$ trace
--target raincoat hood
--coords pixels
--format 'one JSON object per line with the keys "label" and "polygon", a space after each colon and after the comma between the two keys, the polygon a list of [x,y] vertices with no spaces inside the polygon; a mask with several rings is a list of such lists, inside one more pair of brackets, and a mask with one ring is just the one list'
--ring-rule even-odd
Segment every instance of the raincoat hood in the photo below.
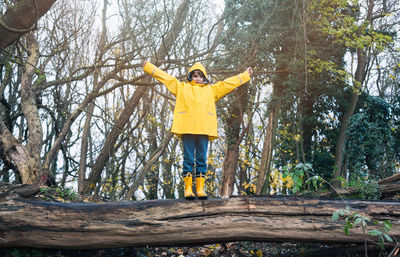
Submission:
{"label": "raincoat hood", "polygon": [[208,84],[209,82],[209,80],[207,78],[207,73],[205,68],[201,63],[197,62],[189,69],[189,70],[186,77],[186,81],[188,82],[192,82],[192,79],[190,79],[191,75],[194,70],[199,70],[203,73],[205,77],[204,80],[204,84]]}

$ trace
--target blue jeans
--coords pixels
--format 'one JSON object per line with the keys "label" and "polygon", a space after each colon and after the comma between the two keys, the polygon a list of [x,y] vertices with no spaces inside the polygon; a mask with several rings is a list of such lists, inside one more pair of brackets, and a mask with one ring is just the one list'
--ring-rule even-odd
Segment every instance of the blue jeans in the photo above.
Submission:
{"label": "blue jeans", "polygon": [[207,158],[208,140],[208,136],[206,135],[182,134],[183,152],[184,156],[183,165],[183,177],[189,172],[194,174],[193,169],[195,161],[196,163],[196,173],[198,177],[201,173],[205,175],[207,168]]}

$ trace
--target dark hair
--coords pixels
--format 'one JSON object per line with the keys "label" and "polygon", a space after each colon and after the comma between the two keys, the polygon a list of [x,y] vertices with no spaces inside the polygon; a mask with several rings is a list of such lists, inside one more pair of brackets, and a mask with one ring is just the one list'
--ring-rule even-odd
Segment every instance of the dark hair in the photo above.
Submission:
{"label": "dark hair", "polygon": [[192,80],[192,76],[195,71],[199,72],[203,78],[204,79],[204,83],[207,84],[209,83],[208,79],[207,79],[202,71],[198,69],[192,71],[187,75],[187,79],[190,83]]}

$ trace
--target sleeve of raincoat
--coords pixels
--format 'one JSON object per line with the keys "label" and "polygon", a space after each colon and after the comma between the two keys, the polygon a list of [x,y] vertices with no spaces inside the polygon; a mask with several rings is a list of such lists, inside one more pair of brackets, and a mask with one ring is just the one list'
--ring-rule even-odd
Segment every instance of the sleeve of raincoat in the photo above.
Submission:
{"label": "sleeve of raincoat", "polygon": [[224,81],[220,81],[213,85],[214,92],[215,96],[215,101],[217,101],[225,96],[236,88],[250,80],[250,76],[247,71],[245,71],[235,76],[225,79]]}
{"label": "sleeve of raincoat", "polygon": [[149,62],[147,62],[145,66],[143,68],[144,71],[160,82],[165,85],[172,94],[176,96],[179,87],[183,85],[183,82],[181,82],[174,77],[172,76],[160,69],[156,66]]}

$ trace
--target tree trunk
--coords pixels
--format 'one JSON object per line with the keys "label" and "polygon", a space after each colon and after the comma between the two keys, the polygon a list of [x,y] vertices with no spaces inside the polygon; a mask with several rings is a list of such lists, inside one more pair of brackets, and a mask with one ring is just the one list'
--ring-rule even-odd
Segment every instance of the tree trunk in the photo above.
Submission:
{"label": "tree trunk", "polygon": [[[358,94],[352,92],[351,95],[350,103],[348,108],[344,114],[341,120],[341,124],[338,137],[336,141],[335,156],[335,177],[339,177],[343,175],[343,154],[346,136],[346,131],[349,124],[350,119],[352,116],[355,110],[358,100]],[[340,183],[335,183],[336,187],[340,185]]]}
{"label": "tree trunk", "polygon": [[39,18],[41,17],[49,10],[56,0],[42,0],[38,1],[28,0],[21,0],[23,1],[18,1],[15,5],[7,9],[6,13],[1,17],[0,24],[0,48],[3,49],[10,45],[17,40],[23,35],[28,32],[36,28],[36,24]]}
{"label": "tree trunk", "polygon": [[[165,149],[162,154],[161,159],[163,183],[162,185],[164,194],[166,199],[175,199],[175,191],[177,180],[174,178],[172,170],[175,162],[176,156],[176,149],[180,140],[171,140],[173,141],[170,148],[170,152],[168,154],[168,144],[165,144]],[[165,139],[167,137],[172,137],[171,133],[166,131],[165,124],[169,124],[166,121],[165,113],[163,112],[160,117],[161,123],[161,138]],[[167,110],[168,100],[165,99],[163,105],[162,110]]]}
{"label": "tree trunk", "polygon": [[285,56],[293,52],[293,48],[291,48],[286,44],[284,44],[281,49],[281,50],[274,53],[276,60],[276,70],[284,72],[278,72],[273,78],[271,82],[273,87],[273,90],[271,100],[269,104],[268,125],[267,124],[265,139],[263,147],[261,163],[259,172],[256,184],[256,194],[265,194],[269,193],[269,178],[271,171],[271,166],[273,154],[273,150],[275,146],[275,141],[276,133],[278,126],[278,120],[280,113],[282,103],[282,99],[285,93],[284,93],[289,74],[286,70],[288,70],[288,63],[285,62],[286,57]]}
{"label": "tree trunk", "polygon": [[29,176],[29,180],[28,178],[24,180],[24,176],[22,176],[23,183],[28,183],[39,182],[38,178],[42,173],[41,169],[40,156],[43,144],[43,131],[35,97],[32,89],[33,81],[33,77],[35,73],[39,58],[39,46],[33,34],[30,33],[26,35],[27,45],[29,48],[29,54],[21,81],[21,108],[27,123],[29,134],[28,141],[26,147],[27,152],[28,152],[32,170],[28,170]]}
{"label": "tree trunk", "polygon": [[163,191],[166,199],[175,199],[175,190],[176,182],[173,175],[172,170],[172,166],[174,163],[175,150],[177,146],[179,141],[178,140],[174,140],[171,147],[171,152],[168,157],[167,149],[163,151],[162,158],[162,165],[163,187]]}
{"label": "tree trunk", "polygon": [[[379,183],[378,181],[378,189],[381,194],[386,195],[391,195],[395,194],[400,193],[400,181],[396,181],[398,182],[383,183]],[[344,195],[355,195],[359,193],[361,189],[352,187],[351,188],[341,189],[336,189],[335,192],[330,193],[329,195],[339,195],[337,194]]]}
{"label": "tree trunk", "polygon": [[[154,164],[149,167],[149,169],[145,174],[145,180],[147,191],[146,195],[146,199],[158,199],[159,180],[160,172],[159,163],[154,162]],[[157,151],[159,147],[157,145],[157,133],[158,133],[156,124],[152,123],[151,122],[149,130],[151,137],[150,139],[149,137],[149,151],[150,155],[154,155]],[[147,102],[151,102],[150,100]],[[162,152],[165,152],[165,148],[164,151]]]}
{"label": "tree trunk", "polygon": [[301,122],[300,130],[301,128],[303,146],[300,150],[301,154],[299,161],[306,163],[307,162],[311,162],[312,158],[312,139],[314,132],[315,127],[315,123],[313,120],[314,115],[313,111],[314,107],[314,95],[312,94],[309,95],[305,94],[301,98],[300,102],[301,110],[301,119],[300,124]]}
{"label": "tree trunk", "polygon": [[226,154],[224,159],[223,166],[222,184],[221,195],[223,198],[227,198],[231,196],[233,192],[235,177],[238,159],[239,157],[239,142],[235,143],[237,144],[228,145]]}
{"label": "tree trunk", "polygon": [[[336,142],[335,157],[335,177],[342,176],[344,171],[343,168],[343,154],[345,143],[346,131],[350,120],[355,110],[358,100],[358,92],[351,92],[351,97],[349,106],[343,116],[339,133],[338,138]],[[357,66],[355,74],[355,80],[360,84],[358,89],[357,83],[353,83],[353,90],[362,89],[362,85],[364,84],[366,74],[366,70],[368,58],[366,50],[362,48],[357,48]],[[367,20],[372,23],[372,13],[374,6],[374,1],[370,0],[370,4],[368,5],[368,9]],[[337,181],[334,185],[338,186],[341,184]],[[361,28],[357,32],[358,36],[359,36]]]}
{"label": "tree trunk", "polygon": [[[400,193],[400,174],[396,174],[381,180],[377,181],[378,185],[378,189],[380,193],[386,196],[389,196],[398,193]],[[350,188],[337,189],[333,192],[328,194],[329,195],[354,195],[359,193],[360,192],[359,188],[352,187]]]}
{"label": "tree trunk", "polygon": [[[27,200],[9,192],[0,196],[1,212],[0,247],[26,247],[76,249],[87,249],[136,246],[156,246],[213,243],[244,240],[285,242],[294,241],[336,243],[364,243],[364,239],[377,242],[378,238],[363,233],[363,229],[357,226],[350,229],[350,233],[347,237],[343,231],[345,220],[332,221],[332,212],[347,206],[343,201],[330,200],[305,199],[290,197],[236,197],[228,199],[216,199],[187,201],[183,199],[177,200],[153,200],[137,202],[116,202],[92,204],[78,203],[56,203]],[[393,237],[400,237],[400,202],[379,202],[350,200],[346,203],[354,210],[375,220],[388,220],[394,225],[388,234]],[[372,220],[368,225],[367,230],[378,229]],[[29,187],[19,191],[20,194],[29,195]]]}
{"label": "tree trunk", "polygon": [[[28,34],[26,39],[29,50],[27,61],[24,65],[24,70],[21,79],[21,108],[24,116],[27,122],[29,133],[28,141],[25,147],[19,142],[17,140],[3,123],[0,126],[0,146],[2,154],[4,154],[8,160],[12,161],[17,167],[22,183],[36,183],[40,182],[41,176],[40,154],[42,146],[43,131],[42,130],[39,114],[36,104],[35,96],[32,89],[33,79],[38,61],[39,57],[38,46],[33,34]],[[46,181],[45,177],[42,181]]]}
{"label": "tree trunk", "polygon": [[[83,192],[85,183],[86,176],[87,160],[87,154],[91,128],[91,122],[93,114],[95,107],[95,103],[91,102],[87,108],[86,114],[86,119],[84,125],[82,134],[81,147],[79,168],[78,175],[78,191],[80,194]],[[98,49],[101,54],[104,50],[106,42],[107,29],[106,24],[106,16],[107,12],[108,0],[103,0],[102,23],[102,33],[100,37],[99,45]],[[98,82],[100,75],[99,70],[95,69],[93,80],[93,92],[96,93],[99,91]]]}
{"label": "tree trunk", "polygon": [[269,177],[271,172],[270,168],[271,164],[273,148],[274,144],[278,118],[279,106],[273,106],[275,107],[269,110],[268,118],[268,122],[263,146],[261,162],[260,168],[256,184],[256,194],[268,194]]}
{"label": "tree trunk", "polygon": [[383,179],[377,182],[380,184],[384,184],[387,183],[396,182],[400,180],[400,173],[397,173],[389,177]]}
{"label": "tree trunk", "polygon": [[237,165],[239,157],[239,147],[245,132],[240,133],[241,129],[241,124],[243,124],[243,109],[247,102],[248,96],[248,89],[247,85],[243,85],[237,89],[230,97],[232,103],[229,107],[227,111],[227,115],[225,129],[226,133],[227,147],[223,164],[222,185],[221,196],[224,198],[231,196],[233,191],[236,173]]}

